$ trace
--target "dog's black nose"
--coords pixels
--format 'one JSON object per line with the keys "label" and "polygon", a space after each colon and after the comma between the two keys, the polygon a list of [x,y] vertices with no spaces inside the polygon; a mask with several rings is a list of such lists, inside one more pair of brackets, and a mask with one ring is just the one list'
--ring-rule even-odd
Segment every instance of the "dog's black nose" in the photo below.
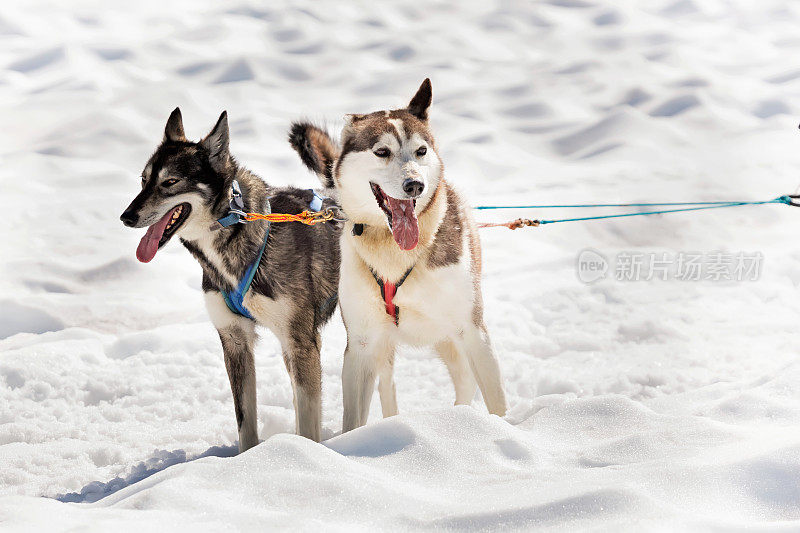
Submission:
{"label": "dog's black nose", "polygon": [[120,219],[125,225],[133,228],[138,221],[138,214],[130,210],[125,210],[120,217]]}
{"label": "dog's black nose", "polygon": [[412,179],[406,179],[403,183],[402,187],[405,193],[410,197],[415,198],[419,196],[423,193],[424,189],[424,183],[420,181]]}

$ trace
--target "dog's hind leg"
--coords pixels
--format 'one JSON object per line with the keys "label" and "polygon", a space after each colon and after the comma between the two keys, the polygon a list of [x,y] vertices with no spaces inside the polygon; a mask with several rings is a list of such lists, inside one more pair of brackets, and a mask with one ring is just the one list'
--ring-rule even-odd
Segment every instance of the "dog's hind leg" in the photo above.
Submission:
{"label": "dog's hind leg", "polygon": [[380,397],[382,412],[384,418],[397,415],[398,411],[395,383],[393,377],[394,354],[391,354],[384,363],[380,370],[378,384],[378,389]]}
{"label": "dog's hind leg", "polygon": [[455,393],[455,405],[470,405],[475,395],[477,388],[477,384],[467,356],[465,355],[463,347],[448,339],[440,342],[436,344],[435,348],[440,357],[445,364],[453,382]]}
{"label": "dog's hind leg", "polygon": [[464,333],[465,348],[473,373],[483,396],[485,402],[490,413],[500,416],[505,416],[507,406],[498,361],[492,349],[488,333],[482,323],[478,325],[470,324]]}
{"label": "dog's hind leg", "polygon": [[318,333],[314,333],[308,324],[297,323],[292,325],[292,336],[284,342],[284,358],[292,383],[296,420],[296,430],[297,434],[317,442],[320,440],[322,411],[321,396],[321,386],[320,339]]}

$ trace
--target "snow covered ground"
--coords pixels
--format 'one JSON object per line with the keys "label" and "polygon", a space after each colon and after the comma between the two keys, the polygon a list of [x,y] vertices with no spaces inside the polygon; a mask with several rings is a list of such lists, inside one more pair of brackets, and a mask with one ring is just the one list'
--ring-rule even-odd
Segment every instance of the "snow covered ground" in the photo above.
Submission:
{"label": "snow covered ground", "polygon": [[[447,372],[428,350],[402,349],[395,367],[401,416],[382,421],[376,397],[368,426],[342,436],[340,370],[345,337],[338,313],[323,332],[324,444],[294,437],[290,386],[275,340],[266,332],[257,351],[260,445],[236,458],[233,408],[218,340],[202,306],[199,265],[174,242],[149,265],[137,263],[134,253],[141,232],[124,228],[117,218],[137,189],[140,170],[160,139],[168,113],[180,104],[189,137],[200,138],[224,108],[230,113],[233,154],[273,184],[316,185],[284,140],[289,120],[305,116],[339,127],[342,114],[404,105],[426,75],[434,82],[433,122],[449,178],[476,204],[769,199],[796,190],[800,181],[800,35],[800,5],[791,2],[734,0],[463,2],[159,2],[4,2],[0,17],[0,484],[0,530],[262,530],[268,527],[316,529],[701,529],[800,530],[800,243],[796,237],[800,211],[780,205],[548,226],[517,231],[486,229],[483,234],[487,323],[500,357],[511,409],[504,420],[489,416],[478,397],[471,408],[455,408]],[[624,259],[651,255],[670,259],[701,253],[708,276],[720,257],[761,257],[758,280],[681,280],[678,271],[625,282]],[[606,277],[588,285],[577,276],[578,255],[589,248],[609,260]],[[571,210],[478,213],[481,220],[575,215]]]}

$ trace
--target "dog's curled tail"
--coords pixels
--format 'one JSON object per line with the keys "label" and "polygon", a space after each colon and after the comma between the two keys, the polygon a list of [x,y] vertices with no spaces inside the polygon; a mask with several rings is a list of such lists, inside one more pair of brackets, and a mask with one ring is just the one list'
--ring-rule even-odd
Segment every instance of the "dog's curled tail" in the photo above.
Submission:
{"label": "dog's curled tail", "polygon": [[288,138],[291,145],[299,155],[303,163],[311,170],[317,174],[325,188],[334,188],[333,169],[338,153],[338,149],[329,134],[324,130],[308,122],[294,122],[291,127]]}

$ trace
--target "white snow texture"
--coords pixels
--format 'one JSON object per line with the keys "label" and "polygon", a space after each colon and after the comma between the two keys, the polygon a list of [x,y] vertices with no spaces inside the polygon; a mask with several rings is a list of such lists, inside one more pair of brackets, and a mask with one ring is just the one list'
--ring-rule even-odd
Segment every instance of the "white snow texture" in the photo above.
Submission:
{"label": "white snow texture", "polygon": [[[449,180],[474,204],[540,204],[767,199],[795,191],[800,181],[800,63],[800,4],[780,0],[599,0],[392,2],[30,1],[11,1],[0,13],[0,531],[522,530],[800,530],[800,242],[796,237],[800,211],[780,204],[517,229],[482,229],[486,322],[501,364],[510,410],[504,419],[488,415],[479,394],[472,406],[454,408],[450,377],[430,350],[399,349],[395,370],[401,415],[382,421],[376,394],[367,426],[342,436],[341,365],[346,336],[338,312],[323,331],[323,444],[296,437],[290,386],[276,339],[265,330],[256,353],[260,445],[237,457],[235,417],[219,341],[203,307],[200,266],[174,241],[151,264],[139,264],[134,253],[142,231],[125,228],[117,218],[139,188],[139,172],[159,142],[170,110],[180,105],[189,138],[199,139],[226,108],[230,116],[232,153],[271,184],[318,185],[285,140],[291,120],[306,117],[339,130],[343,114],[403,106],[426,76],[433,81],[432,123]],[[621,254],[762,254],[758,280],[617,280],[613,268],[597,283],[583,283],[576,274],[577,256],[589,248],[610,259]],[[477,211],[477,219],[560,218],[620,210]]]}

